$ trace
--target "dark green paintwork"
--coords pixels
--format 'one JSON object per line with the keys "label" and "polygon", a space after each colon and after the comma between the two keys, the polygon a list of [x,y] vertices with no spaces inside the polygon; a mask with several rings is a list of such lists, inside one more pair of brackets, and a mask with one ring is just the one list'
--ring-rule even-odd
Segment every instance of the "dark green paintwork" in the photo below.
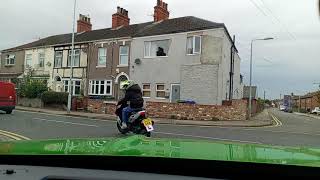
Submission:
{"label": "dark green paintwork", "polygon": [[147,138],[143,136],[131,136],[123,138],[86,139],[47,140],[43,141],[20,141],[4,142],[0,143],[0,154],[21,155],[96,155],[119,156],[159,157],[171,158],[197,159],[231,161],[250,162],[296,165],[320,167],[320,149],[312,148],[301,148],[285,147],[269,146],[253,144],[247,144],[220,142],[214,142],[197,140],[175,139],[161,139]]}

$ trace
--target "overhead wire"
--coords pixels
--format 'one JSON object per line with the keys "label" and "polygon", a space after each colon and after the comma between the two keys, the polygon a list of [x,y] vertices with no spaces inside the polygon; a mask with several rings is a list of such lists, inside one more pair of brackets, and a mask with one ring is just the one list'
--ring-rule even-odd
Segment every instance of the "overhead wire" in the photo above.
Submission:
{"label": "overhead wire", "polygon": [[285,25],[283,25],[283,24],[278,17],[276,17],[271,9],[267,7],[266,3],[262,0],[260,0],[265,8],[271,15],[269,15],[253,0],[249,0],[259,11],[260,13],[269,18],[270,18],[271,22],[276,26],[280,26],[281,31],[285,33],[291,38],[294,40],[296,40],[295,36],[287,29]]}
{"label": "overhead wire", "polygon": [[284,29],[295,41],[296,38],[288,29],[275,14],[268,6],[265,2],[264,0],[260,0],[262,4],[265,8],[271,15]]}

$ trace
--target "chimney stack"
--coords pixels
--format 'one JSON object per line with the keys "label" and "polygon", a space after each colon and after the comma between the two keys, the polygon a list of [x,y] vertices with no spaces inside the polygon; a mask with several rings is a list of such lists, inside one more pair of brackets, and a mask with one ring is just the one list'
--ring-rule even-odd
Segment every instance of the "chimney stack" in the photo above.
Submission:
{"label": "chimney stack", "polygon": [[168,4],[164,2],[161,0],[157,0],[157,6],[154,7],[154,22],[158,22],[160,21],[169,19],[169,16],[170,14],[168,10]]}
{"label": "chimney stack", "polygon": [[87,16],[80,14],[79,16],[79,20],[77,22],[77,33],[91,31],[92,29],[92,25],[90,21],[90,17],[88,16]]}
{"label": "chimney stack", "polygon": [[128,11],[127,10],[122,8],[118,6],[117,9],[117,13],[113,14],[112,17],[112,29],[115,29],[122,26],[129,26],[130,22],[130,19],[128,15]]}

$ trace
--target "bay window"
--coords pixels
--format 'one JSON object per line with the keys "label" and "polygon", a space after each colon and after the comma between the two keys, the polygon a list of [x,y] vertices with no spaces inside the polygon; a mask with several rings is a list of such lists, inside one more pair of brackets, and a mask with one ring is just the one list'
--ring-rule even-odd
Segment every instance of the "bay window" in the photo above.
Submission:
{"label": "bay window", "polygon": [[[79,80],[72,80],[71,83],[71,89],[72,95],[80,95],[81,93],[81,81]],[[69,88],[70,82],[69,80],[65,80],[63,81],[64,87],[64,92],[68,92],[69,94]]]}
{"label": "bay window", "polygon": [[112,81],[110,80],[90,80],[89,83],[89,95],[101,95],[103,96],[108,95],[112,95]]}

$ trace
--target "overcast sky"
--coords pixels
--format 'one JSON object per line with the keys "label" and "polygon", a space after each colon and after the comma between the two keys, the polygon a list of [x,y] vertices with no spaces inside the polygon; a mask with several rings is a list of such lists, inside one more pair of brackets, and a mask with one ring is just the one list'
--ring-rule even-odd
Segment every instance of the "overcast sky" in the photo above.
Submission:
{"label": "overcast sky", "polygon": [[[254,69],[253,84],[258,85],[259,96],[263,96],[263,90],[267,91],[267,98],[278,98],[282,94],[294,93],[301,94],[318,89],[317,85],[313,85],[314,82],[320,82],[320,22],[316,0],[187,0],[165,0],[169,5],[170,17],[195,16],[217,22],[225,23],[231,35],[236,35],[236,42],[241,59],[241,72],[245,77],[245,81],[248,85],[249,73],[250,41],[255,38],[274,37],[276,40],[255,42],[253,51]],[[72,16],[73,0],[1,0],[0,11],[1,32],[0,37],[0,49],[4,49],[52,35],[63,33],[68,33],[72,31]],[[89,14],[92,20],[93,29],[111,27],[111,15],[115,12],[118,5],[127,9],[131,20],[131,24],[152,21],[153,8],[157,0],[78,0],[76,13]]]}

